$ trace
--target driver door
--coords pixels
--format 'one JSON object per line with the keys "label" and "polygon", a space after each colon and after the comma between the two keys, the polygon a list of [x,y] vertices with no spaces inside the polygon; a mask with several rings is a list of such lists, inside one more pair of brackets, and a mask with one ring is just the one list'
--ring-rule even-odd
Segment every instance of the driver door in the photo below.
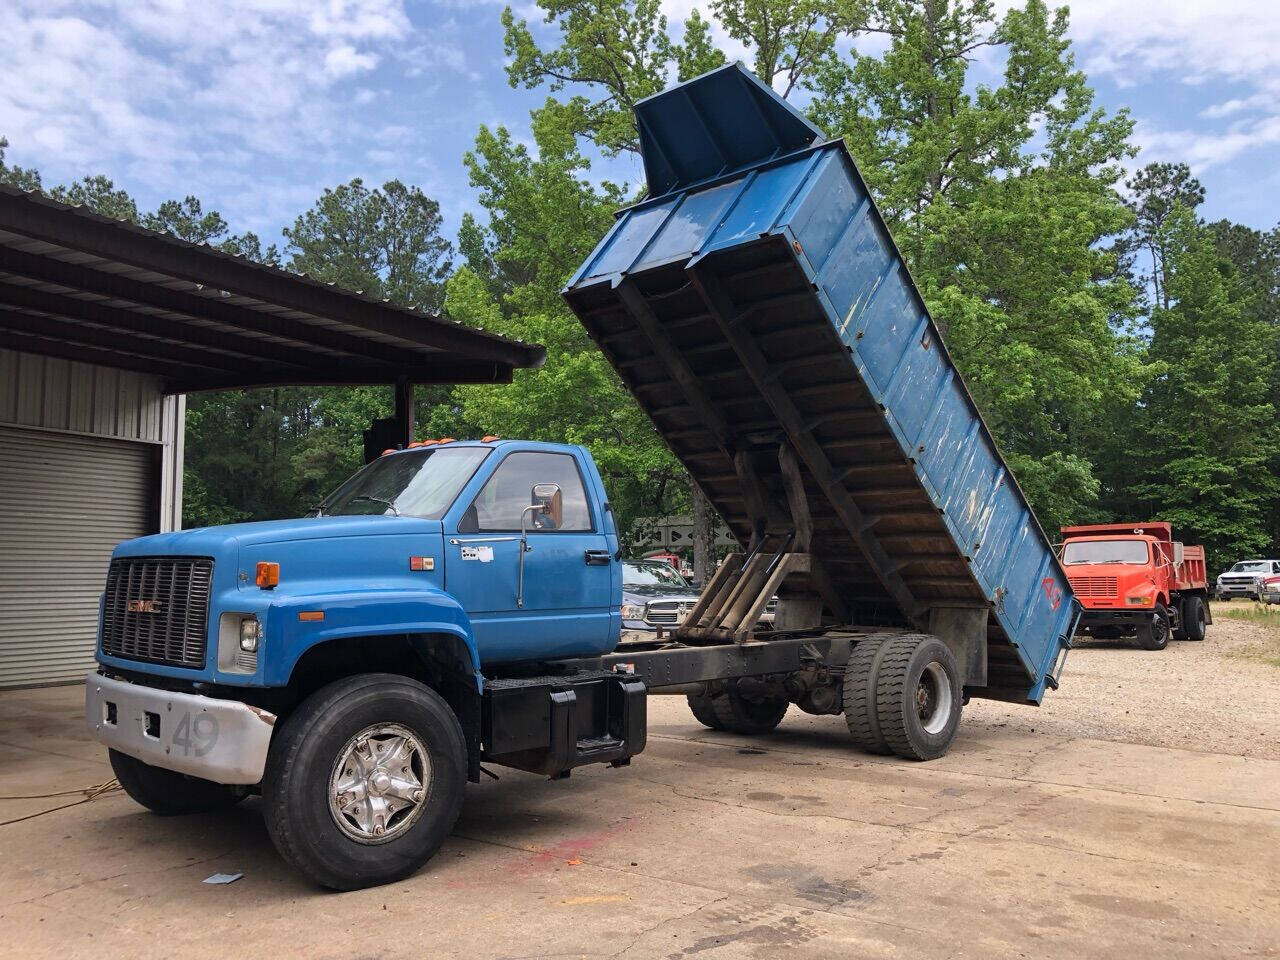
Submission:
{"label": "driver door", "polygon": [[[487,663],[589,653],[609,649],[614,613],[613,568],[617,566],[602,517],[591,506],[577,459],[567,453],[516,450],[505,457],[458,521],[456,532],[446,534],[446,588],[468,611],[481,656]],[[546,491],[551,483],[558,489],[559,516],[552,510],[525,510],[534,503],[547,501]],[[523,515],[526,545],[521,578],[521,520]]]}

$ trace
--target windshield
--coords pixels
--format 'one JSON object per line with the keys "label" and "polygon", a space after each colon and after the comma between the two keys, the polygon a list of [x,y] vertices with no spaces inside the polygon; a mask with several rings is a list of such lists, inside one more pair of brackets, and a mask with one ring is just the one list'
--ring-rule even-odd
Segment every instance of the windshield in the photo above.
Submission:
{"label": "windshield", "polygon": [[674,568],[662,562],[650,562],[646,563],[623,563],[623,586],[665,586],[677,588],[688,588],[689,584]]}
{"label": "windshield", "polygon": [[1239,562],[1232,566],[1229,572],[1270,572],[1270,563],[1267,561],[1250,561],[1248,562]]}
{"label": "windshield", "polygon": [[1063,565],[1116,563],[1127,564],[1146,564],[1148,560],[1148,549],[1146,541],[1129,539],[1082,541],[1069,541],[1064,547],[1062,559]]}
{"label": "windshield", "polygon": [[478,447],[461,447],[449,449],[428,449],[380,457],[350,478],[318,506],[320,515],[406,515],[438,520],[449,507],[489,451]]}

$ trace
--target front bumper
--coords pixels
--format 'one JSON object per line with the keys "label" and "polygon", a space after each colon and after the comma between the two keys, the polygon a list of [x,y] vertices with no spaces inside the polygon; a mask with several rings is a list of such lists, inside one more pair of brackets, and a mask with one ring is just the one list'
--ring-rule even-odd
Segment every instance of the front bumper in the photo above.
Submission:
{"label": "front bumper", "polygon": [[1151,607],[1143,609],[1092,609],[1086,608],[1083,613],[1079,624],[1079,628],[1106,627],[1116,627],[1134,629],[1151,623],[1153,614]]}
{"label": "front bumper", "polygon": [[1218,584],[1216,588],[1217,594],[1221,597],[1248,596],[1258,596],[1259,588],[1255,582],[1238,582],[1236,583],[1226,583]]}
{"label": "front bumper", "polygon": [[262,780],[276,715],[240,702],[153,688],[93,673],[88,676],[86,686],[86,720],[94,735],[105,745],[151,765],[224,784],[253,785]]}

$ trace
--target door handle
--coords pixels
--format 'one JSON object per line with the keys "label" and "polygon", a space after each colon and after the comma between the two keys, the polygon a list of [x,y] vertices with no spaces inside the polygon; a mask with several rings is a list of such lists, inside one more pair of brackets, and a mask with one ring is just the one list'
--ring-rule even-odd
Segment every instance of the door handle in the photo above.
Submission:
{"label": "door handle", "polygon": [[612,557],[610,551],[606,550],[601,550],[589,549],[584,551],[584,557],[586,565],[608,565],[611,561]]}

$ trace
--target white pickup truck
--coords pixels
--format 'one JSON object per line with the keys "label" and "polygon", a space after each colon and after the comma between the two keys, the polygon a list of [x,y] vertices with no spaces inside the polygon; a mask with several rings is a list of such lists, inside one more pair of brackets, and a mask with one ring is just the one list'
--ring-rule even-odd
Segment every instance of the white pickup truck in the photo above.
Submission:
{"label": "white pickup truck", "polygon": [[[1215,586],[1215,594],[1218,599],[1230,600],[1236,597],[1244,597],[1266,602],[1280,602],[1280,592],[1274,589],[1268,590],[1267,579],[1280,576],[1280,560],[1267,559],[1243,561],[1236,563],[1218,577]],[[1275,598],[1271,600],[1269,594],[1274,594]]]}

